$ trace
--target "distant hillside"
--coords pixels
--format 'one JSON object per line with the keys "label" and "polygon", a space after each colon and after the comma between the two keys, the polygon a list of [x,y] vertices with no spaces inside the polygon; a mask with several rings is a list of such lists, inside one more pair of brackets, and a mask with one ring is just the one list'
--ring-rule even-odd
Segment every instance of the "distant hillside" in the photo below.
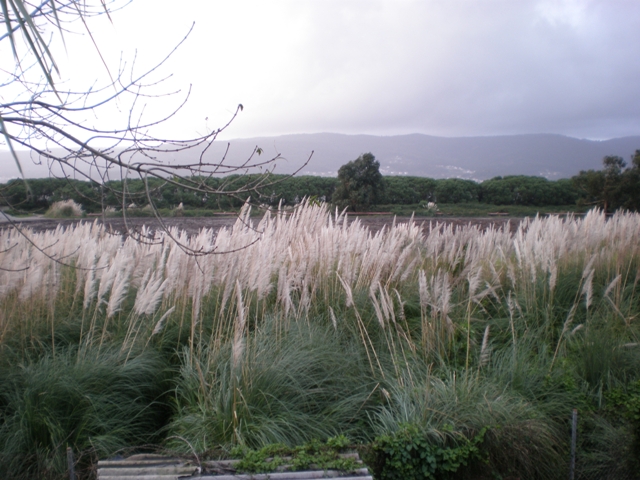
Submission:
{"label": "distant hillside", "polygon": [[[303,173],[312,175],[335,176],[340,166],[366,152],[372,152],[380,162],[383,173],[387,175],[411,175],[438,178],[455,177],[482,180],[496,176],[517,174],[544,176],[550,179],[567,178],[577,174],[580,170],[601,168],[602,158],[607,155],[619,155],[627,160],[636,149],[640,149],[640,136],[627,137],[601,141],[578,139],[560,135],[542,134],[485,137],[465,137],[447,138],[416,134],[396,136],[351,135],[320,133],[230,140],[231,147],[227,157],[228,163],[238,164],[246,160],[256,145],[264,149],[263,158],[280,153],[284,158],[277,162],[276,173],[289,173],[300,167],[313,151],[313,157]],[[8,153],[1,152],[0,182],[18,175],[15,165]],[[25,154],[24,168],[28,177],[42,177],[47,175],[46,167],[33,165]],[[228,142],[215,142],[206,157],[210,161],[221,159]],[[193,155],[183,154],[163,157],[166,161],[193,162]]]}
{"label": "distant hillside", "polygon": [[640,136],[620,138],[604,141],[594,141],[549,134],[508,136],[444,138],[418,134],[395,136],[346,135],[337,134],[301,134],[237,140],[231,142],[234,159],[246,156],[255,145],[262,147],[266,154],[278,151],[289,159],[289,163],[282,162],[278,169],[282,173],[289,171],[314,151],[313,158],[306,170],[310,174],[336,175],[340,166],[366,152],[372,152],[380,163],[384,173],[390,175],[412,175],[436,178],[456,177],[482,180],[496,176],[517,174],[545,176],[550,179],[567,178],[577,174],[580,170],[601,168],[602,158],[607,155],[618,155],[628,160],[635,150],[640,148]]}

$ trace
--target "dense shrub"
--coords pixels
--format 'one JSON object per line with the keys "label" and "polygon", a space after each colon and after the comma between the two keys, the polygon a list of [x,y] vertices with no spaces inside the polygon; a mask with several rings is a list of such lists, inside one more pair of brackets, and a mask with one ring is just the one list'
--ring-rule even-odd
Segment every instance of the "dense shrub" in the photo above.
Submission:
{"label": "dense shrub", "polygon": [[454,178],[448,179],[438,180],[434,193],[434,201],[438,203],[461,203],[479,201],[480,188],[479,184],[474,181]]}
{"label": "dense shrub", "polygon": [[434,442],[423,429],[415,425],[402,425],[396,432],[378,437],[372,445],[368,460],[375,478],[382,480],[410,480],[451,478],[460,468],[468,466],[470,462],[476,462],[483,460],[480,448],[486,430],[481,430],[472,440],[462,437],[447,442],[443,445],[438,442]]}
{"label": "dense shrub", "polygon": [[550,181],[543,177],[521,176],[506,176],[504,177],[496,177],[481,183],[481,189],[480,198],[482,202],[499,205],[532,205],[536,206],[553,205],[563,205],[574,204],[578,196],[571,180],[562,179],[557,181]]}
{"label": "dense shrub", "polygon": [[640,211],[640,150],[636,150],[631,157],[631,165],[628,166],[624,159],[618,156],[604,156],[603,161],[603,169],[582,171],[571,179],[579,196],[579,203],[584,205],[601,207],[606,211],[611,212],[621,208],[633,211]]}
{"label": "dense shrub", "polygon": [[[27,193],[24,182],[13,180],[0,187],[4,192],[1,201],[20,210],[45,210],[60,200],[73,200],[89,213],[99,211],[104,207],[121,209],[123,204],[122,189],[126,187],[127,195],[125,206],[135,205],[139,209],[149,204],[149,197],[157,209],[174,209],[182,204],[186,211],[202,211],[222,209],[239,209],[248,196],[253,203],[275,207],[282,203],[291,206],[299,203],[305,198],[330,202],[339,184],[338,178],[303,175],[294,177],[272,174],[266,179],[257,175],[231,175],[227,177],[193,179],[205,183],[209,188],[224,191],[233,191],[259,182],[270,185],[259,193],[247,191],[246,196],[236,196],[202,194],[156,179],[148,179],[149,196],[145,190],[145,183],[140,180],[128,180],[125,185],[120,181],[110,181],[102,188],[96,184],[67,179],[28,179],[31,194]],[[530,205],[537,206],[574,204],[579,197],[585,202],[585,194],[580,194],[575,182],[567,179],[551,181],[541,177],[517,176],[497,177],[480,183],[456,178],[447,179],[407,176],[384,176],[376,194],[376,203],[383,205],[414,205],[427,202],[448,203],[461,203],[478,202],[500,205]]]}
{"label": "dense shrub", "polygon": [[431,178],[407,176],[384,176],[385,187],[384,192],[380,201],[381,204],[398,204],[409,205],[432,201],[435,196],[435,189],[438,181]]}

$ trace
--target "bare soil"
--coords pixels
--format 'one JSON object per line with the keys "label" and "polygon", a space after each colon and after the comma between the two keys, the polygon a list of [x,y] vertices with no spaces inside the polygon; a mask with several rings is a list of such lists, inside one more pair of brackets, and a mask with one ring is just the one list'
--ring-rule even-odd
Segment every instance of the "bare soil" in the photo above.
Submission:
{"label": "bare soil", "polygon": [[[446,225],[453,224],[455,228],[469,225],[479,226],[482,231],[492,226],[501,227],[508,223],[512,232],[516,230],[522,218],[508,217],[416,217],[413,219],[427,231],[431,225],[442,224]],[[167,227],[177,227],[185,231],[190,235],[196,234],[203,228],[210,228],[216,231],[224,227],[231,227],[236,220],[236,216],[227,216],[203,217],[167,217],[162,220]],[[0,218],[0,228],[28,228],[37,232],[55,229],[59,226],[65,227],[82,222],[94,222],[103,223],[102,218],[77,220],[71,219],[51,219],[35,217],[25,219],[15,218],[10,221]],[[122,217],[108,218],[104,221],[107,228],[115,233],[123,234],[128,231],[133,232],[139,232],[144,225],[154,230],[162,229],[162,225],[154,218],[144,217],[127,218],[126,222]],[[410,221],[410,217],[394,217],[390,215],[369,215],[361,216],[349,215],[349,221],[359,218],[360,222],[374,232],[379,230],[384,226],[390,226],[393,222],[404,223]]]}

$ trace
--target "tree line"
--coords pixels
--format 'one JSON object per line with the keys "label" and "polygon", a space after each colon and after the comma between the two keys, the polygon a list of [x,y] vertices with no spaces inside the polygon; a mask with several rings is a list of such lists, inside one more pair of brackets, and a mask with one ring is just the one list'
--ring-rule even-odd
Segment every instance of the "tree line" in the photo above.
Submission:
{"label": "tree line", "polygon": [[635,150],[630,168],[619,156],[606,156],[603,160],[603,169],[583,171],[570,179],[549,180],[543,177],[517,175],[496,177],[479,183],[469,180],[454,178],[440,180],[416,177],[383,177],[379,171],[379,163],[371,153],[363,154],[357,159],[342,166],[338,173],[338,184],[332,199],[337,204],[355,211],[368,208],[373,204],[415,204],[424,201],[442,203],[461,203],[478,202],[495,205],[543,206],[576,204],[586,206],[597,206],[608,212],[621,208],[637,211],[640,207],[640,150]]}
{"label": "tree line", "polygon": [[[634,155],[629,168],[621,157],[604,157],[602,170],[582,171],[571,179],[549,180],[543,177],[519,175],[500,176],[481,182],[457,178],[439,179],[411,176],[382,176],[379,171],[379,165],[372,154],[365,154],[341,167],[338,177],[270,175],[269,187],[251,195],[250,199],[253,203],[271,206],[297,204],[303,197],[310,197],[356,211],[365,210],[375,205],[416,205],[428,202],[449,204],[477,202],[496,205],[544,206],[576,204],[598,206],[608,211],[621,208],[640,210],[640,149]],[[29,179],[27,185],[21,180],[12,180],[0,186],[0,204],[24,211],[44,211],[57,201],[72,199],[89,213],[101,211],[106,208],[141,208],[152,202],[157,209],[173,209],[180,205],[188,209],[210,209],[215,210],[234,209],[242,205],[247,198],[238,196],[214,195],[188,189],[159,178],[149,179],[146,183],[141,180],[113,181],[105,185],[84,181],[60,178]],[[199,179],[207,191],[236,191],[245,184],[258,181],[259,175],[237,175]]]}
{"label": "tree line", "polygon": [[618,156],[606,156],[603,160],[603,169],[582,171],[573,178],[574,185],[579,195],[579,201],[585,205],[598,206],[609,212],[622,208],[627,210],[640,211],[640,150],[636,150],[631,157],[631,165],[627,165],[624,159]]}

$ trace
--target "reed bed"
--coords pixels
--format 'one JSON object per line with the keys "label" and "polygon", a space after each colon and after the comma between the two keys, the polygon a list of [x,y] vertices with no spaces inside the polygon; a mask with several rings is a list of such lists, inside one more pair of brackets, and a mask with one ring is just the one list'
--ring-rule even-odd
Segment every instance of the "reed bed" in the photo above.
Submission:
{"label": "reed bed", "polygon": [[[103,354],[116,355],[118,368],[156,353],[165,363],[158,381],[171,385],[151,399],[148,407],[166,413],[164,425],[147,434],[171,448],[202,452],[227,451],[236,444],[258,447],[271,442],[294,444],[346,432],[354,441],[367,442],[410,423],[420,425],[434,442],[446,444],[489,428],[485,441],[492,463],[500,472],[527,471],[527,478],[550,478],[563,465],[567,420],[573,407],[587,405],[590,412],[606,409],[608,392],[628,389],[639,377],[638,344],[640,215],[620,212],[609,218],[595,209],[582,218],[525,218],[514,234],[507,228],[452,227],[434,222],[425,225],[410,221],[373,232],[322,205],[304,203],[292,213],[270,212],[254,223],[246,206],[234,226],[215,232],[205,229],[193,237],[172,228],[164,233],[141,232],[140,238],[115,236],[93,222],[41,233],[6,229],[0,232],[0,371],[12,376],[18,366],[45,364],[72,357],[80,363]],[[88,447],[70,433],[37,440],[54,452],[66,441],[85,451]],[[142,438],[137,430],[92,451],[102,456]],[[11,415],[22,415],[10,401],[0,399],[3,426]],[[526,442],[514,432],[527,430]],[[517,455],[503,454],[510,445]],[[0,452],[0,466],[9,460]]]}

